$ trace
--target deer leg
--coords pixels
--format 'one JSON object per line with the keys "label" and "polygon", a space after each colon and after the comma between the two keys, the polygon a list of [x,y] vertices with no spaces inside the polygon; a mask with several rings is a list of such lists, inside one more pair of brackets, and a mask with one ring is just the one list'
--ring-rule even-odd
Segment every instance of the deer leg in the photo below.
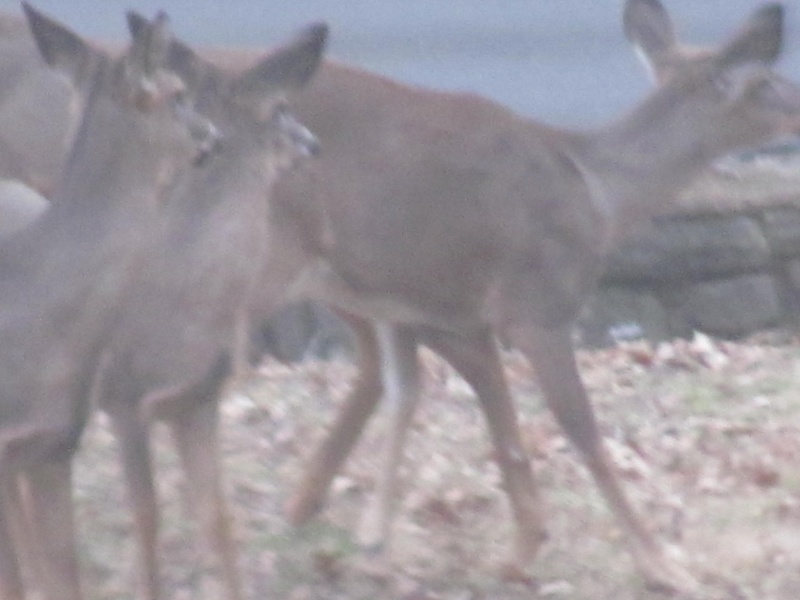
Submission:
{"label": "deer leg", "polygon": [[285,512],[289,521],[295,525],[301,525],[314,516],[322,507],[331,483],[352,450],[367,421],[374,411],[383,392],[380,374],[379,350],[374,328],[369,321],[342,313],[341,317],[350,325],[355,335],[358,355],[357,360],[358,375],[353,388],[345,400],[333,426],[322,444],[315,453],[300,483],[285,504]]}
{"label": "deer leg", "polygon": [[399,495],[399,481],[398,474],[403,455],[404,442],[419,400],[419,370],[416,341],[411,330],[382,323],[376,327],[379,344],[386,403],[389,409],[388,429],[384,451],[384,463],[379,471],[379,477],[373,502],[368,506],[359,531],[359,538],[363,546],[371,552],[385,554],[388,550],[392,517]]}
{"label": "deer leg", "polygon": [[10,516],[9,520],[19,561],[24,577],[26,587],[35,586],[40,580],[44,569],[42,557],[40,551],[32,538],[32,534],[34,523],[31,511],[31,503],[30,490],[25,476],[17,476],[14,481],[17,485],[11,485],[8,490],[9,512]]}
{"label": "deer leg", "polygon": [[552,330],[538,328],[512,332],[515,344],[524,352],[535,368],[547,404],[573,444],[577,447],[612,511],[624,528],[637,565],[647,584],[657,588],[673,590],[692,589],[695,585],[690,576],[678,565],[670,561],[664,549],[636,512],[624,492],[620,481],[603,446],[595,416],[577,368],[570,330],[565,327]]}
{"label": "deer leg", "polygon": [[113,407],[105,407],[119,444],[128,494],[134,519],[134,529],[138,545],[138,572],[140,597],[145,600],[157,600],[159,596],[158,537],[159,531],[159,513],[153,476],[152,459],[149,443],[149,427],[142,417],[135,402],[116,402]]}
{"label": "deer leg", "polygon": [[233,345],[231,355],[231,362],[232,378],[239,379],[252,370],[249,363],[251,321],[246,312],[246,305],[237,310],[237,315],[234,322],[233,339]]}
{"label": "deer leg", "polygon": [[12,504],[15,500],[9,496],[17,493],[16,476],[12,471],[9,464],[0,457],[0,597],[4,600],[24,600],[24,592],[12,526],[13,520],[16,516]]}
{"label": "deer leg", "polygon": [[210,551],[207,556],[212,557],[225,586],[228,600],[240,600],[243,596],[238,564],[238,555],[232,527],[232,519],[225,501],[222,482],[218,435],[219,423],[218,396],[225,379],[220,379],[204,398],[200,398],[190,406],[171,417],[168,423],[182,462],[186,480],[189,503],[200,522],[206,546]]}
{"label": "deer leg", "polygon": [[517,413],[505,377],[497,346],[490,330],[486,329],[468,336],[458,336],[444,332],[425,329],[422,341],[446,359],[464,378],[476,392],[489,427],[498,465],[500,469],[517,529],[512,557],[504,566],[504,575],[514,578],[522,577],[527,566],[533,559],[547,536],[544,525],[542,506],[531,466],[523,447],[517,419]]}
{"label": "deer leg", "polygon": [[78,559],[75,544],[75,534],[72,493],[72,471],[71,456],[57,460],[35,464],[27,469],[26,476],[30,492],[33,533],[42,561],[41,586],[46,600],[80,600],[82,596],[80,588]]}

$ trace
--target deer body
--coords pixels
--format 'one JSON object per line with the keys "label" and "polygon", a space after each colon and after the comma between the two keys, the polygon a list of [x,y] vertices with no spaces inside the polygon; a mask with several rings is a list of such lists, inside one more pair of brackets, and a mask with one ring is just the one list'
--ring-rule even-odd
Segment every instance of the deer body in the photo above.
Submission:
{"label": "deer body", "polygon": [[[642,131],[638,112],[607,130],[581,134],[534,124],[491,103],[468,96],[406,92],[402,106],[391,106],[392,136],[381,136],[381,145],[364,150],[369,156],[392,156],[392,141],[404,150],[391,163],[393,173],[372,175],[375,165],[358,176],[344,164],[328,165],[326,155],[311,169],[320,181],[357,182],[343,189],[326,187],[320,197],[326,219],[320,237],[321,257],[307,272],[299,293],[332,304],[342,311],[389,325],[372,343],[383,349],[382,356],[400,357],[400,365],[385,360],[382,370],[398,374],[382,386],[375,373],[363,373],[330,437],[317,453],[299,490],[289,503],[290,519],[302,521],[315,510],[335,468],[347,453],[382,388],[395,391],[396,424],[389,433],[390,456],[385,466],[386,483],[378,485],[378,502],[367,515],[361,539],[370,546],[382,547],[388,539],[388,521],[397,492],[392,476],[416,400],[415,343],[425,343],[452,363],[475,389],[487,416],[519,532],[509,570],[515,574],[534,556],[545,535],[538,494],[520,440],[515,413],[491,334],[503,331],[534,362],[547,394],[547,400],[571,438],[580,448],[633,541],[638,561],[649,581],[678,586],[687,578],[668,562],[626,500],[603,451],[593,415],[575,367],[570,330],[580,306],[600,276],[604,258],[615,242],[680,191],[672,178],[687,182],[698,169],[690,138],[681,148],[667,148],[677,160],[665,165],[666,152],[637,155],[636,147],[645,135],[654,140],[668,133],[666,116]],[[304,182],[291,177],[280,184],[274,215],[281,217],[281,201],[295,196],[306,202]],[[298,110],[324,137],[325,125],[299,99]],[[431,105],[435,119],[420,120],[421,106]],[[637,129],[636,136],[627,137],[626,129]],[[325,82],[325,71],[313,85]],[[483,132],[475,125],[491,123]],[[328,88],[324,98],[336,97]]]}

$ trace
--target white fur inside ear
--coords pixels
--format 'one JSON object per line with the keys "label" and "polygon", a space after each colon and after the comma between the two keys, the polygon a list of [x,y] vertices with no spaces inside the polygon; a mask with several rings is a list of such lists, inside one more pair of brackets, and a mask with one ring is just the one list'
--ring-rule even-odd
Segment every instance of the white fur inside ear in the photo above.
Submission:
{"label": "white fur inside ear", "polygon": [[658,82],[658,81],[655,67],[643,47],[634,42],[633,47],[634,52],[647,71],[648,76],[654,84]]}
{"label": "white fur inside ear", "polygon": [[33,222],[48,209],[50,202],[33,189],[19,181],[15,180],[1,179],[0,184],[0,238],[25,228]]}

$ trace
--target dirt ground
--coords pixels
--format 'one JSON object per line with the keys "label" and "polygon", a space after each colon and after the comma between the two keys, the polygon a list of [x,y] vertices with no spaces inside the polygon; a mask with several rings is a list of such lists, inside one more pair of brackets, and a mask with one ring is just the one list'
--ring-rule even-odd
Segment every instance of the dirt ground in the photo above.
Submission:
{"label": "dirt ground", "polygon": [[[353,371],[346,360],[290,366],[266,362],[256,377],[231,392],[223,405],[223,440],[228,492],[235,515],[248,598],[300,600],[333,599],[472,600],[538,598],[588,600],[646,600],[666,597],[645,589],[636,574],[619,529],[586,472],[541,402],[532,372],[516,353],[506,355],[507,371],[519,405],[525,440],[547,505],[550,537],[525,583],[498,580],[495,568],[510,546],[511,521],[479,409],[467,386],[440,360],[425,352],[425,398],[410,436],[401,507],[396,521],[392,577],[379,577],[365,569],[354,532],[376,478],[381,435],[380,416],[374,421],[335,485],[326,509],[310,524],[295,531],[286,525],[280,508],[346,392]],[[800,596],[800,399],[796,396],[800,367],[800,338],[789,334],[767,334],[740,342],[721,342],[702,337],[653,347],[640,343],[603,351],[581,352],[579,359],[611,452],[619,466],[632,499],[664,539],[680,548],[693,574],[704,583],[701,600],[797,600]],[[95,418],[84,440],[76,474],[82,561],[88,598],[134,599],[134,542],[113,438],[102,418]],[[168,437],[159,428],[156,432],[160,492],[164,503],[163,568],[167,599],[202,598],[198,582],[200,542],[182,497],[182,478]]]}

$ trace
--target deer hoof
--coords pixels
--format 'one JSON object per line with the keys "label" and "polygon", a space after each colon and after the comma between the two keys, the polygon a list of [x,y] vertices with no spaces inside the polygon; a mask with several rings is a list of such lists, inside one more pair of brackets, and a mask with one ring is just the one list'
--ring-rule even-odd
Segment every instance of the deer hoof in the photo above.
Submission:
{"label": "deer hoof", "polygon": [[675,552],[665,552],[653,553],[637,561],[640,573],[644,580],[645,587],[649,590],[661,593],[676,595],[689,598],[695,598],[702,591],[702,586],[681,563],[678,559],[677,548]]}
{"label": "deer hoof", "polygon": [[518,583],[534,589],[538,588],[538,583],[536,579],[526,571],[524,567],[513,561],[507,561],[500,564],[498,568],[498,574],[500,579],[507,582]]}

